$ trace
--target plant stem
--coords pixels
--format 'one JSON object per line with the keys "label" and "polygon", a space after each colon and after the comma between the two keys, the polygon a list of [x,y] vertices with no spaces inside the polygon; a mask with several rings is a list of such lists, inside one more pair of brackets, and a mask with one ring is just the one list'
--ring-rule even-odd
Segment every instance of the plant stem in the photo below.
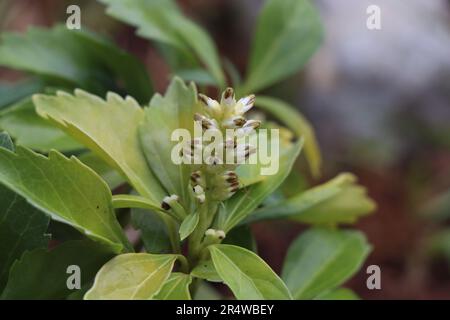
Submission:
{"label": "plant stem", "polygon": [[184,255],[179,254],[178,256],[178,260],[180,263],[180,271],[184,273],[188,274],[190,270],[189,269],[189,265],[188,261]]}
{"label": "plant stem", "polygon": [[206,200],[204,203],[199,206],[199,221],[197,226],[189,238],[189,253],[188,255],[191,267],[193,267],[197,264],[201,248],[201,242],[203,238],[205,232],[209,226],[208,223],[208,205]]}
{"label": "plant stem", "polygon": [[171,217],[161,215],[168,230],[169,237],[172,249],[174,253],[179,254],[181,253],[180,241],[179,240],[177,228],[176,223]]}

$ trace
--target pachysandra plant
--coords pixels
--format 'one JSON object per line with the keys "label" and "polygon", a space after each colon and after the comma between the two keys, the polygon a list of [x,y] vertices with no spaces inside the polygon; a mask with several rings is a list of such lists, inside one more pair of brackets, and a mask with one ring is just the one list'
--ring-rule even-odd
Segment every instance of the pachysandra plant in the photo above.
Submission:
{"label": "pachysandra plant", "polygon": [[[326,183],[307,190],[299,187],[299,171],[294,166],[303,149],[313,176],[319,176],[321,159],[312,126],[290,106],[279,99],[252,94],[292,74],[304,64],[320,43],[321,30],[317,12],[307,0],[268,0],[260,15],[246,79],[242,81],[230,70],[235,88],[226,88],[226,80],[215,46],[206,32],[183,15],[172,1],[125,1],[103,0],[112,16],[137,27],[139,35],[159,42],[163,54],[179,77],[174,77],[164,94],[154,94],[148,103],[152,85],[139,62],[107,41],[87,32],[69,31],[59,27],[49,30],[35,29],[24,35],[5,35],[0,46],[0,64],[35,74],[38,84],[21,99],[0,109],[0,127],[9,132],[0,134],[0,290],[2,299],[203,299],[219,294],[212,289],[215,283],[225,283],[236,299],[357,299],[352,291],[340,286],[360,268],[372,248],[360,231],[338,229],[339,224],[350,224],[374,209],[374,205],[352,174],[344,173]],[[280,277],[259,255],[249,226],[254,221],[285,219],[290,223],[300,222],[312,226],[296,239],[289,249]],[[41,47],[46,62],[30,64],[27,48],[65,37],[79,51]],[[52,61],[51,56],[65,55],[79,73],[70,74]],[[199,91],[195,83],[187,80],[195,80],[201,88],[207,86],[223,89],[220,96],[211,98]],[[72,267],[81,271],[80,278],[67,278]],[[263,148],[268,148],[269,162],[260,157]],[[54,239],[57,246],[48,251],[48,239]],[[179,140],[177,132],[188,134],[192,138]],[[268,165],[276,169],[267,174],[261,174]],[[210,137],[224,137],[220,142]]]}

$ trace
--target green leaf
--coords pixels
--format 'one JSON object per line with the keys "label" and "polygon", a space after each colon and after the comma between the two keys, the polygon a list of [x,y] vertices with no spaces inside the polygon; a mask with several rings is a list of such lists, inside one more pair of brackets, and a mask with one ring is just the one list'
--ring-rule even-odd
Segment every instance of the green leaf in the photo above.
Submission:
{"label": "green leaf", "polygon": [[356,184],[357,178],[353,174],[347,173],[342,173],[333,179],[323,184],[310,189],[293,197],[265,208],[256,211],[247,221],[250,222],[267,219],[271,219],[292,218],[299,222],[317,225],[347,223],[355,223],[357,219],[368,214],[374,210],[376,206],[372,199],[367,196],[365,187]]}
{"label": "green leaf", "polygon": [[[19,258],[24,251],[39,248],[46,247],[50,236],[44,233],[47,229],[50,219],[43,213],[28,204],[26,200],[4,187],[0,185],[0,259],[1,263],[0,268],[0,292],[2,291],[8,277],[9,270],[14,261]],[[14,151],[14,145],[7,133],[0,132],[0,147]]]}
{"label": "green leaf", "polygon": [[[120,208],[139,208],[153,210],[159,213],[161,210],[161,206],[156,206],[150,201],[146,198],[136,195],[122,194],[112,196],[112,201],[113,207],[117,209]],[[168,214],[164,212],[163,214]]]}
{"label": "green leaf", "polygon": [[339,288],[332,290],[324,294],[322,294],[315,298],[317,300],[360,300],[359,296],[351,290],[346,288]]}
{"label": "green leaf", "polygon": [[148,108],[145,108],[145,116],[139,130],[142,148],[146,157],[147,163],[169,194],[175,194],[179,196],[181,203],[185,209],[189,208],[189,198],[188,189],[189,179],[192,168],[188,165],[180,165],[174,164],[171,158],[173,148],[179,141],[171,141],[172,132],[177,129],[182,129],[193,130],[194,116],[195,111],[200,107],[197,104],[197,91],[195,85],[186,86],[180,78],[174,78],[167,90],[164,96],[157,94],[153,97]]}
{"label": "green leaf", "polygon": [[4,132],[0,132],[0,147],[7,149],[11,151],[14,151],[14,145],[8,133]]}
{"label": "green leaf", "polygon": [[210,36],[200,27],[188,19],[182,16],[168,15],[170,18],[170,25],[172,25],[179,36],[186,45],[189,50],[202,62],[209,71],[214,79],[216,80],[216,83],[219,88],[224,88],[226,80],[224,76],[216,46]]}
{"label": "green leaf", "polygon": [[110,250],[100,245],[88,240],[83,241],[70,241],[62,244],[50,251],[43,249],[38,249],[24,253],[20,260],[16,261],[13,265],[7,285],[1,297],[3,299],[63,299],[76,291],[68,289],[67,284],[72,273],[68,273],[68,266],[75,265],[80,268],[81,286],[86,284],[93,279],[96,273],[103,264],[110,259],[112,255]]}
{"label": "green leaf", "polygon": [[171,249],[171,243],[168,229],[160,215],[152,211],[132,208],[131,213],[131,222],[134,229],[140,230],[142,239],[146,252],[157,254],[160,253],[169,253]]}
{"label": "green leaf", "polygon": [[137,34],[145,38],[154,40],[172,46],[182,53],[190,56],[194,56],[205,65],[220,87],[224,87],[225,79],[221,66],[217,50],[212,40],[209,36],[203,29],[187,18],[181,12],[174,1],[170,0],[163,1],[151,0],[99,0],[108,6],[107,13],[120,20],[137,27]]}
{"label": "green leaf", "polygon": [[26,200],[4,187],[0,185],[0,284],[0,293],[6,282],[9,270],[14,261],[20,257],[24,251],[47,247],[49,236],[45,234],[49,223],[49,217],[28,204]]}
{"label": "green leaf", "polygon": [[104,265],[97,274],[95,280],[94,285],[86,294],[84,299],[89,300],[143,300],[152,299],[160,290],[170,275],[175,261],[178,257],[175,255],[157,255],[142,253],[132,253],[130,254],[123,254],[116,257]]}
{"label": "green leaf", "polygon": [[294,168],[285,180],[278,190],[282,194],[283,198],[289,198],[307,190],[309,186],[309,183],[306,178],[304,172],[299,172],[301,171]]}
{"label": "green leaf", "polygon": [[191,69],[177,70],[175,75],[183,79],[184,81],[189,82],[193,81],[196,85],[201,86],[215,86],[216,84],[215,80],[206,70],[198,68],[194,69]]}
{"label": "green leaf", "polygon": [[[170,242],[174,249],[179,247],[179,240],[176,231],[178,227],[177,220],[159,207],[155,207],[150,201],[145,198],[139,196],[133,195],[114,195],[113,198],[113,204],[114,208],[138,208],[150,210],[152,213],[156,213],[159,217],[164,223],[168,227],[163,230],[156,230],[155,236],[166,236],[165,232],[168,232]],[[150,227],[151,231],[155,231],[155,227]],[[151,222],[155,224],[154,219],[151,219]]]}
{"label": "green leaf", "polygon": [[135,100],[130,97],[124,99],[116,94],[108,93],[106,101],[81,90],[75,90],[75,96],[59,91],[56,96],[38,95],[33,96],[33,100],[36,106],[39,115],[52,121],[74,138],[90,149],[112,167],[116,169],[126,177],[130,183],[141,195],[146,197],[153,202],[155,206],[159,206],[165,194],[156,178],[148,167],[141,149],[138,133],[138,128],[144,116],[144,112]]}
{"label": "green leaf", "polygon": [[306,231],[295,240],[288,251],[282,273],[282,278],[286,283],[295,299],[311,299],[329,290],[336,288],[347,280],[356,272],[360,269],[364,261],[371,250],[371,247],[362,233],[357,231],[345,231],[317,228]]}
{"label": "green leaf", "polygon": [[196,212],[188,215],[183,221],[180,226],[179,232],[180,236],[180,240],[182,241],[185,239],[193,232],[197,225],[199,221],[199,214],[200,213]]}
{"label": "green leaf", "polygon": [[61,130],[53,125],[48,121],[39,117],[30,98],[27,98],[10,107],[0,115],[0,127],[7,131],[15,139],[16,144],[43,152],[47,152],[52,149],[56,149],[62,152],[74,150],[83,148],[82,146],[69,137]]}
{"label": "green leaf", "polygon": [[7,108],[10,105],[41,90],[42,88],[42,82],[36,79],[28,80],[16,83],[11,84],[7,83],[0,83],[0,111]]}
{"label": "green leaf", "polygon": [[222,278],[219,276],[216,270],[212,261],[213,260],[207,259],[209,260],[204,260],[199,262],[194,268],[191,272],[192,276],[197,278],[206,280],[210,282],[223,282]]}
{"label": "green leaf", "polygon": [[173,27],[169,25],[168,16],[173,15],[177,15],[178,18],[182,13],[178,12],[178,8],[174,2],[170,0],[166,1],[158,1],[152,0],[148,1],[136,0],[127,0],[123,1],[111,0],[99,0],[107,6],[107,13],[115,18],[138,28],[137,34],[143,37],[156,40],[182,49],[185,46],[175,33]]}
{"label": "green leaf", "polygon": [[267,0],[259,16],[251,52],[248,73],[248,77],[244,85],[245,93],[254,92],[263,89],[295,73],[305,64],[320,45],[322,38],[322,29],[319,16],[317,11],[309,0]]}
{"label": "green leaf", "polygon": [[236,246],[219,244],[220,245],[213,245],[208,247],[215,267],[218,273],[233,293],[237,299],[257,300],[262,299],[281,300],[292,299],[289,291],[283,282],[261,258],[251,251]]}
{"label": "green leaf", "polygon": [[189,290],[189,286],[192,281],[192,277],[190,275],[181,273],[172,273],[166,281],[161,289],[158,294],[155,295],[154,299],[159,300],[191,300],[191,296]]}
{"label": "green leaf", "polygon": [[106,69],[115,76],[117,82],[107,85],[111,79],[103,79],[103,83],[107,82],[104,86],[108,85],[107,89],[111,90],[115,87],[118,87],[118,90],[123,91],[133,97],[141,103],[147,103],[153,94],[153,88],[145,66],[136,58],[127,52],[119,48],[112,42],[105,38],[101,37],[94,33],[86,31],[79,31],[74,33],[82,48],[88,51],[92,59],[95,59],[95,64],[96,68],[102,68]]}
{"label": "green leaf", "polygon": [[256,106],[264,111],[268,112],[274,116],[291,130],[294,132],[297,137],[303,137],[305,141],[305,153],[311,172],[314,177],[320,176],[322,161],[320,149],[312,126],[307,119],[302,116],[296,109],[296,108],[278,99],[258,95],[256,102]]}
{"label": "green leaf", "polygon": [[[0,292],[2,291],[6,283],[11,265],[21,256],[24,251],[44,247],[48,245],[49,236],[45,233],[49,224],[49,217],[28,204],[26,200],[1,185],[0,186],[0,261],[2,261],[0,268]],[[0,133],[0,147],[5,148],[14,152],[14,145],[7,133]]]}
{"label": "green leaf", "polygon": [[99,175],[101,176],[103,180],[107,183],[111,190],[115,189],[121,185],[126,183],[125,179],[119,174],[117,170],[114,169],[110,166],[103,160],[91,152],[86,152],[77,157],[79,160],[92,169]]}
{"label": "green leaf", "polygon": [[34,206],[50,215],[55,220],[69,224],[93,239],[107,244],[118,253],[126,247],[129,249],[128,241],[115,217],[111,202],[111,192],[106,184],[97,174],[74,157],[68,159],[56,151],[51,151],[48,158],[21,147],[17,147],[16,153],[0,148],[0,182],[26,199]]}
{"label": "green leaf", "polygon": [[[155,42],[154,45],[169,66],[175,76],[179,71],[184,72],[184,70],[189,70],[204,69],[205,73],[207,73],[209,78],[213,81],[214,86],[217,86],[216,81],[209,71],[205,69],[200,63],[200,62],[195,56],[195,54],[188,49],[184,48],[180,48],[173,45],[167,44],[163,42]],[[170,4],[170,0],[166,2]]]}
{"label": "green leaf", "polygon": [[[366,189],[362,186],[357,184],[357,178],[353,174],[347,173],[343,173],[325,184],[312,189],[305,192],[303,199],[297,199],[297,204],[304,203],[316,203],[308,209],[297,213],[294,217],[295,220],[306,223],[315,224],[330,223],[334,224],[341,223],[355,223],[358,219],[371,213],[376,209],[376,205],[374,201],[367,196]],[[325,199],[321,197],[323,194],[332,193],[331,189],[336,189],[339,191],[334,191],[335,195]],[[314,201],[316,196],[323,199],[318,202]]]}
{"label": "green leaf", "polygon": [[125,92],[133,95],[142,102],[147,101],[151,95],[151,84],[143,66],[133,57],[127,53],[117,48],[114,44],[91,33],[84,31],[69,30],[63,25],[49,29],[31,28],[24,34],[8,33],[2,34],[0,49],[0,65],[33,73],[63,85],[71,87],[79,87],[102,95],[109,89],[116,91],[120,89],[117,81],[123,82]]}
{"label": "green leaf", "polygon": [[254,184],[249,187],[240,190],[226,202],[224,204],[220,209],[219,216],[219,228],[227,232],[254,211],[263,200],[280,186],[291,170],[292,166],[300,152],[303,144],[302,140],[297,142],[286,151],[282,153],[280,149],[279,169],[277,173],[271,176],[267,176],[267,178],[261,182]]}

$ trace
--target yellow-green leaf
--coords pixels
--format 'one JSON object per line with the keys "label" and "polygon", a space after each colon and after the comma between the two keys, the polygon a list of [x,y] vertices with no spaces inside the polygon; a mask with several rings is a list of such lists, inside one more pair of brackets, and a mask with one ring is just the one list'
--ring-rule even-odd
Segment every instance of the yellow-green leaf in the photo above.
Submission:
{"label": "yellow-green leaf", "polygon": [[370,213],[377,207],[372,199],[367,196],[366,189],[362,186],[357,184],[357,178],[353,174],[347,173],[342,173],[333,179],[321,185],[317,186],[281,202],[258,210],[249,218],[248,222],[260,220],[290,218],[303,223],[314,224],[326,224],[355,223],[357,219]]}
{"label": "yellow-green leaf", "polygon": [[175,194],[179,196],[181,203],[185,209],[189,208],[189,196],[188,191],[189,179],[192,169],[188,165],[180,164],[181,165],[174,164],[171,158],[173,147],[179,142],[171,140],[172,133],[177,129],[186,129],[192,131],[194,122],[194,113],[199,107],[197,101],[197,91],[194,84],[186,86],[180,78],[174,78],[163,97],[157,93],[152,99],[149,107],[145,108],[145,113],[144,120],[139,128],[141,143],[149,168],[150,167],[169,194]]}
{"label": "yellow-green leaf", "polygon": [[208,247],[216,270],[225,283],[230,288],[237,299],[259,300],[263,299],[278,300],[282,300],[291,299],[291,296],[286,286],[274,271],[256,254],[246,249],[237,246],[220,244],[218,245],[212,245]]}
{"label": "yellow-green leaf", "polygon": [[93,153],[88,151],[89,152],[85,152],[78,156],[79,160],[92,169],[98,174],[102,177],[109,186],[111,190],[113,190],[126,182],[123,176],[116,170],[110,166],[102,159]]}
{"label": "yellow-green leaf", "polygon": [[129,244],[115,216],[113,209],[111,192],[105,182],[92,170],[83,164],[75,156],[69,159],[56,151],[51,151],[48,157],[35,153],[22,147],[17,147],[16,153],[0,147],[0,182],[26,199],[34,206],[50,215],[55,220],[71,225],[93,239],[108,244],[118,253],[126,247],[130,249]]}
{"label": "yellow-green leaf", "polygon": [[180,236],[180,239],[183,240],[185,239],[193,232],[197,225],[199,221],[199,214],[200,213],[196,212],[188,215],[183,221],[180,226],[179,232]]}
{"label": "yellow-green leaf", "polygon": [[199,262],[191,272],[191,276],[202,279],[207,280],[210,282],[221,282],[223,281],[220,277],[215,269],[214,265],[212,261],[213,260],[207,259],[209,260],[204,260]]}
{"label": "yellow-green leaf", "polygon": [[97,274],[95,280],[93,287],[88,291],[84,297],[85,300],[146,300],[151,299],[159,292],[170,275],[174,264],[177,258],[177,255],[158,255],[142,253],[132,253],[117,256],[104,265]]}
{"label": "yellow-green leaf", "polygon": [[163,212],[160,206],[156,206],[150,201],[146,198],[140,196],[127,194],[121,194],[117,195],[114,195],[112,199],[113,207],[117,209],[122,208],[137,208],[153,210],[159,214],[162,212],[167,216],[167,212]]}
{"label": "yellow-green leaf", "polygon": [[218,224],[220,228],[226,232],[230,230],[254,211],[263,200],[280,186],[291,170],[292,166],[300,152],[304,141],[301,140],[291,146],[287,151],[283,152],[280,151],[280,155],[279,159],[274,159],[279,161],[279,169],[276,174],[268,176],[262,181],[240,190],[228,200],[220,208]]}
{"label": "yellow-green leaf", "polygon": [[190,275],[182,273],[172,273],[169,278],[168,278],[159,292],[153,299],[160,300],[191,300],[191,294],[190,296],[189,286],[192,281],[192,277]]}
{"label": "yellow-green leaf", "polygon": [[75,94],[71,95],[63,92],[58,92],[56,96],[40,95],[33,96],[33,100],[36,106],[39,115],[52,121],[74,138],[90,149],[110,165],[120,171],[128,180],[133,187],[143,196],[149,198],[157,207],[165,195],[165,193],[156,178],[148,167],[141,149],[138,133],[138,128],[144,116],[144,112],[133,98],[129,97],[125,99],[114,93],[109,93],[105,100],[81,90],[75,90]]}

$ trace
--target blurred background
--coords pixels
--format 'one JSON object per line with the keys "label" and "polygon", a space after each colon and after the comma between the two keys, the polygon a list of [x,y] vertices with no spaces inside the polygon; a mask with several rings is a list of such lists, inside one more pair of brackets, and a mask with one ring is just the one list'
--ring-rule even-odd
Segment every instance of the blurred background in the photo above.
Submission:
{"label": "blurred background", "polygon": [[[374,248],[366,263],[380,265],[382,274],[382,290],[367,290],[365,266],[347,285],[365,299],[450,299],[450,173],[450,0],[316,0],[325,29],[324,43],[302,72],[266,92],[281,97],[296,106],[313,124],[322,150],[324,161],[323,174],[319,181],[311,180],[313,185],[328,180],[343,171],[354,172],[378,204],[377,212],[359,221],[357,227],[366,233]],[[105,15],[103,6],[94,1],[28,0],[0,0],[0,31],[26,31],[30,25],[51,26],[66,19],[66,7],[71,4],[77,4],[81,7],[83,27],[108,36],[126,50],[134,54],[145,63],[158,91],[164,91],[172,73],[150,41],[135,36],[133,28],[125,26]],[[261,0],[183,0],[178,2],[185,13],[208,30],[216,42],[222,55],[234,63],[242,74],[245,72],[252,34]],[[292,223],[283,222],[257,223],[254,227],[260,255],[279,273],[288,246],[302,228]],[[366,8],[373,4],[381,8],[381,30],[368,30]],[[24,74],[0,67],[0,83],[9,83],[23,78]]]}

